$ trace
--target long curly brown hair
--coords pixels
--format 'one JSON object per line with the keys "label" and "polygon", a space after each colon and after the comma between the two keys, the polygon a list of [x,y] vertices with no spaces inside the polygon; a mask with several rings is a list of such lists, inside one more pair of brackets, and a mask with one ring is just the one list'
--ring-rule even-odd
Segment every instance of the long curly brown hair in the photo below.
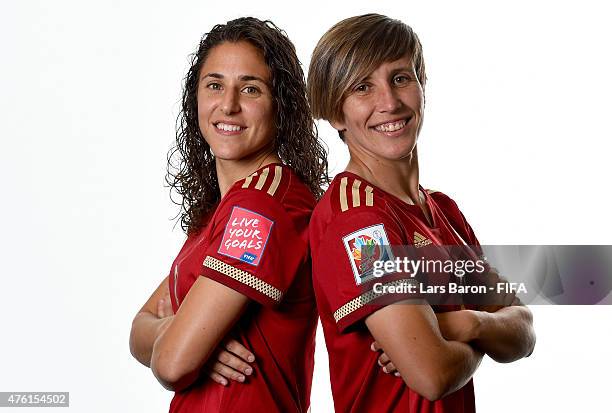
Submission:
{"label": "long curly brown hair", "polygon": [[[212,48],[224,42],[248,41],[262,51],[266,63],[271,73],[272,92],[276,110],[276,127],[275,148],[281,160],[295,172],[318,199],[323,194],[322,185],[329,183],[327,153],[319,141],[307,98],[304,74],[296,54],[295,48],[284,32],[270,21],[264,21],[251,17],[245,17],[214,26],[212,30],[203,36],[197,50],[191,57],[191,66],[184,80],[181,111],[178,116],[176,130],[176,145],[168,152],[168,166],[166,181],[170,187],[172,202],[181,206],[179,214],[182,229],[187,233],[195,232],[205,224],[205,218],[218,202],[220,198],[214,155],[201,133],[198,122],[197,90],[200,70]],[[175,201],[172,196],[174,192],[179,193],[180,201]]]}

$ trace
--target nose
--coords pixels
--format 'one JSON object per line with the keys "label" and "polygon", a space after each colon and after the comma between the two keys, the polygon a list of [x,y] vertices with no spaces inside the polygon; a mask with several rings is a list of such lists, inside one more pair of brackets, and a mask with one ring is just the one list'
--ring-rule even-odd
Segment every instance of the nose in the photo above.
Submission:
{"label": "nose", "polygon": [[379,112],[394,112],[398,110],[402,106],[402,102],[398,95],[396,90],[390,85],[387,84],[383,87],[378,89],[377,104]]}
{"label": "nose", "polygon": [[232,89],[227,89],[226,93],[224,93],[220,108],[224,115],[230,115],[236,113],[240,111],[239,92]]}

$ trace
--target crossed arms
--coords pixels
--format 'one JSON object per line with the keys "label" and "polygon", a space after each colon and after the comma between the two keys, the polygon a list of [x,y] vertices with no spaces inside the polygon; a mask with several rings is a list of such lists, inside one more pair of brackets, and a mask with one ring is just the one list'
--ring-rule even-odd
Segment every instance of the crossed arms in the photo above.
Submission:
{"label": "crossed arms", "polygon": [[389,305],[372,314],[364,321],[376,341],[372,350],[384,350],[378,360],[388,374],[397,371],[407,385],[420,394],[430,400],[437,400],[463,387],[470,379],[478,367],[485,353],[498,362],[510,362],[531,355],[535,344],[535,334],[533,329],[531,312],[517,300],[512,300],[514,305],[496,308],[494,312],[466,310],[435,314],[430,306],[423,301]]}
{"label": "crossed arms", "polygon": [[[436,314],[428,304],[422,302],[388,305],[366,318],[365,323],[376,341],[373,349],[385,351],[379,359],[388,374],[397,371],[408,386],[430,400],[437,400],[464,386],[470,379],[478,367],[485,353],[498,362],[511,362],[530,355],[535,345],[535,334],[533,329],[531,312],[514,299],[513,305],[480,311],[466,310]],[[180,390],[194,382],[205,365],[248,305],[249,298],[208,278],[200,277],[193,285],[176,315],[159,318],[159,303],[168,296],[168,279],[163,281],[135,317],[130,336],[130,349],[134,357],[143,364],[150,367],[160,383],[169,390]],[[252,361],[249,351],[234,341],[234,348],[217,356],[219,360],[226,360],[225,365],[216,361],[211,377],[220,383],[226,384],[224,377],[236,379],[236,374],[249,368],[245,361]]]}
{"label": "crossed arms", "polygon": [[186,388],[198,378],[202,369],[247,307],[249,300],[246,296],[231,289],[213,280],[199,276],[189,291],[176,314],[165,317],[158,317],[158,305],[168,294],[168,277],[161,283],[134,318],[130,336],[130,349],[134,357],[143,364],[150,367],[158,381],[167,389],[177,391]]}

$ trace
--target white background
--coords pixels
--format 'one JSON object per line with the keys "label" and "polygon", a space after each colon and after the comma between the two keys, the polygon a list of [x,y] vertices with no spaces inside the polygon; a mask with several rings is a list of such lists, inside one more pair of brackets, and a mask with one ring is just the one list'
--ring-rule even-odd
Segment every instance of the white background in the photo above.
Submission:
{"label": "white background", "polygon": [[[609,112],[612,93],[609,13],[600,2],[466,2],[398,1],[391,3],[352,1],[347,3],[304,1],[281,7],[265,1],[132,2],[2,1],[0,13],[0,170],[2,181],[0,256],[3,269],[1,287],[0,391],[70,391],[72,412],[166,412],[171,397],[129,353],[128,338],[132,317],[166,274],[184,236],[171,219],[177,212],[164,185],[166,153],[173,141],[182,78],[201,35],[216,24],[247,14],[274,20],[294,42],[306,70],[316,41],[330,26],[344,17],[374,11],[401,19],[418,31],[424,47],[428,75],[426,121],[418,146],[424,186],[445,191],[457,201],[484,244],[610,244],[610,138]],[[533,307],[538,340],[534,356],[507,366],[486,360],[474,377],[479,412],[602,411],[608,407],[612,307],[547,307]],[[319,333],[312,403],[313,412],[332,412],[324,341]],[[343,170],[348,153],[327,124],[320,123],[320,136],[329,143],[332,172]]]}

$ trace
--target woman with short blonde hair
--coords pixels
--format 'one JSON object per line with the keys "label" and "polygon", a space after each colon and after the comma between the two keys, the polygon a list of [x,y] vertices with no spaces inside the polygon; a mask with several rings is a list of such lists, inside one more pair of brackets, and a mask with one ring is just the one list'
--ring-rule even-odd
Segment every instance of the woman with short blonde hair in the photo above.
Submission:
{"label": "woman with short blonde hair", "polygon": [[313,213],[309,229],[313,262],[313,283],[329,355],[332,390],[336,412],[436,412],[468,413],[476,411],[472,378],[485,352],[497,361],[507,362],[530,355],[535,342],[529,309],[518,305],[489,308],[490,313],[481,308],[464,309],[458,305],[430,305],[421,294],[394,293],[392,288],[415,283],[409,274],[396,271],[380,274],[374,273],[375,263],[393,261],[394,251],[390,246],[408,246],[418,253],[424,247],[466,245],[478,252],[479,245],[472,229],[454,201],[444,193],[424,189],[419,182],[417,140],[423,123],[425,103],[424,88],[426,78],[421,43],[412,29],[401,21],[375,14],[349,18],[338,23],[325,33],[313,51],[308,78],[309,99],[315,117],[329,120],[349,149],[350,160],[344,172],[336,176]]}

